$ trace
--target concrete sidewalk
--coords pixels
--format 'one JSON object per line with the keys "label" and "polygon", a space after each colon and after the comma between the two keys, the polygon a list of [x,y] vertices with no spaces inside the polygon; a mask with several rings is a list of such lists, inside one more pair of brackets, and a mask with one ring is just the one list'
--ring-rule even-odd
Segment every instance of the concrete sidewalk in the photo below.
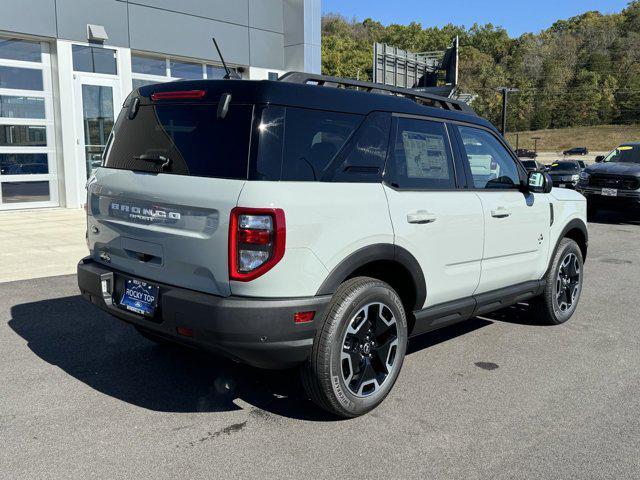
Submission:
{"label": "concrete sidewalk", "polygon": [[88,254],[85,240],[86,224],[84,211],[80,209],[41,209],[10,212],[0,212],[0,283],[11,281],[53,276],[75,273],[78,260]]}

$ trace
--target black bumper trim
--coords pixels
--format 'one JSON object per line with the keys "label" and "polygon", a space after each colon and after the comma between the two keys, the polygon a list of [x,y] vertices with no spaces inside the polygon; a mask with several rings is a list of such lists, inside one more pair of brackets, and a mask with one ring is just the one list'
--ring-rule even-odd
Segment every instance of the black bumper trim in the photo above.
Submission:
{"label": "black bumper trim", "polygon": [[[114,304],[112,298],[118,298],[123,279],[131,276],[100,264],[87,257],[79,263],[77,269],[78,285],[84,297],[103,310],[124,321],[144,328],[172,341],[204,349],[261,368],[287,368],[303,362],[310,353],[318,322],[323,318],[324,310],[331,299],[331,295],[299,298],[270,298],[222,297],[150,281],[160,287],[160,300],[155,317],[151,319],[126,311]],[[297,311],[316,311],[313,322],[295,325],[292,318]],[[193,330],[193,337],[179,336],[176,327],[186,327]],[[107,289],[103,293],[103,281]]]}

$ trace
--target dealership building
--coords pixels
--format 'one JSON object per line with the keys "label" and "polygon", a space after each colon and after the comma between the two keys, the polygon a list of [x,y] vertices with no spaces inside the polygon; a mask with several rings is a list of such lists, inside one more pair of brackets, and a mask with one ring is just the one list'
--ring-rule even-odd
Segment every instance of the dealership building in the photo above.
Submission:
{"label": "dealership building", "polygon": [[109,134],[123,101],[132,89],[152,83],[186,79],[219,79],[225,74],[211,39],[216,38],[227,64],[247,79],[272,79],[286,71],[320,72],[320,37],[321,19],[320,0],[2,0],[0,19],[0,211],[26,208],[57,207],[80,208],[85,202],[85,183],[93,168],[98,165]]}

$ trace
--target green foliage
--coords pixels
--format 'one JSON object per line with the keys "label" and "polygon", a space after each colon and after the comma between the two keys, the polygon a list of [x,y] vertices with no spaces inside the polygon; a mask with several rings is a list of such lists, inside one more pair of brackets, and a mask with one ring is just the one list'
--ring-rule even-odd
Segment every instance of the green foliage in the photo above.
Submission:
{"label": "green foliage", "polygon": [[424,27],[419,23],[384,25],[370,18],[360,22],[332,14],[323,17],[322,68],[325,74],[370,80],[372,73],[372,46],[375,41],[416,52],[445,50],[457,35],[460,39],[460,89],[477,95],[472,105],[479,113],[497,124],[501,114],[501,96],[497,88],[503,86],[517,87],[520,91],[510,96],[508,126],[509,130],[531,130],[617,123],[640,123],[640,0],[634,0],[619,14],[604,15],[596,11],[590,11],[567,20],[559,20],[548,29],[537,34],[525,34],[518,38],[510,38],[504,29],[491,24],[481,25],[475,24],[469,28],[450,24],[443,27]]}

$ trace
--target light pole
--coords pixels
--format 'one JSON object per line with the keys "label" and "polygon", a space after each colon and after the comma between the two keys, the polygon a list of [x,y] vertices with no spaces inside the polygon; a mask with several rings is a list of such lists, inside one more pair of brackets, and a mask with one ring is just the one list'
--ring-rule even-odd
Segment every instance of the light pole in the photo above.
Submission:
{"label": "light pole", "polygon": [[503,98],[502,99],[502,125],[501,132],[504,137],[506,133],[507,119],[507,115],[508,93],[515,93],[520,91],[516,88],[505,87],[499,87],[497,90],[502,93]]}
{"label": "light pole", "polygon": [[541,140],[541,137],[532,137],[532,140],[534,140],[534,151],[536,154],[537,156],[537,144],[538,140]]}

